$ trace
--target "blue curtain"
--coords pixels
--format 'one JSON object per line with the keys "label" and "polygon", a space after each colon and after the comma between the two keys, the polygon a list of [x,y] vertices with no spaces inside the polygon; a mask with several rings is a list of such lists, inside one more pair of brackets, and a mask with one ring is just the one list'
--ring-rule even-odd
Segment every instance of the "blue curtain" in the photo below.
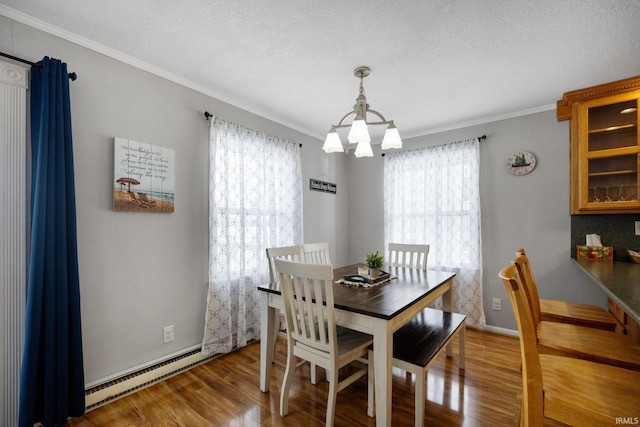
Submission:
{"label": "blue curtain", "polygon": [[77,257],[76,218],[69,84],[66,64],[47,57],[31,68],[31,127],[32,149],[31,230],[26,316],[26,334],[21,376],[19,427],[32,427],[35,422],[42,422],[44,427],[64,425],[69,417],[82,415],[85,409],[79,283]]}

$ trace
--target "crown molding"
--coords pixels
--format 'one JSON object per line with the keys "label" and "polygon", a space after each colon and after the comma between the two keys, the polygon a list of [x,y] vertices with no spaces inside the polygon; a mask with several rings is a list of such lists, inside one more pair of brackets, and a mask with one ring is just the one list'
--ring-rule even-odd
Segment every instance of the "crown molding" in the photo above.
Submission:
{"label": "crown molding", "polygon": [[557,120],[560,121],[571,119],[573,104],[596,98],[598,98],[631,91],[640,90],[640,76],[630,78],[590,87],[573,91],[567,92],[563,95],[562,99],[557,101]]}

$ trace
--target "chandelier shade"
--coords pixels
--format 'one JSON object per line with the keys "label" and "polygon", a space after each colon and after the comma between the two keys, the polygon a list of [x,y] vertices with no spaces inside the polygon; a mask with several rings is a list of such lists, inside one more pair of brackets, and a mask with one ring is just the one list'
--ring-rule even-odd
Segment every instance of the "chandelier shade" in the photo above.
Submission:
{"label": "chandelier shade", "polygon": [[371,145],[369,141],[363,141],[359,142],[354,153],[355,157],[373,157],[373,153]]}
{"label": "chandelier shade", "polygon": [[366,121],[362,117],[358,115],[351,125],[350,131],[347,138],[351,144],[357,144],[361,142],[371,142],[371,138],[368,129]]}
{"label": "chandelier shade", "polygon": [[[349,144],[357,144],[355,152],[356,157],[373,157],[369,127],[379,125],[387,125],[387,129],[383,138],[381,149],[395,149],[402,148],[402,142],[397,128],[392,120],[386,120],[383,115],[376,111],[371,109],[367,101],[362,80],[370,74],[370,67],[362,66],[354,69],[354,76],[360,79],[359,93],[352,111],[344,115],[337,125],[332,125],[330,130],[327,135],[322,149],[327,153],[340,152],[344,152],[344,147],[336,129],[349,127],[350,128],[347,138]],[[352,116],[354,117],[351,123],[344,123],[346,119]],[[375,116],[374,121],[368,120],[368,116]]]}
{"label": "chandelier shade", "polygon": [[332,127],[330,131],[329,131],[327,135],[323,146],[323,150],[327,153],[344,152],[343,146],[339,136],[336,130]]}
{"label": "chandelier shade", "polygon": [[392,120],[386,131],[381,145],[381,149],[395,149],[402,148],[402,142],[398,130]]}

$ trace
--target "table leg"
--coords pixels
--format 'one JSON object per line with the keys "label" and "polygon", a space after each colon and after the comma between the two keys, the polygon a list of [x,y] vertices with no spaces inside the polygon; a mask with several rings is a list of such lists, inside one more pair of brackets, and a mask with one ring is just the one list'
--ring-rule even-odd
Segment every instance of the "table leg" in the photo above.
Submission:
{"label": "table leg", "polygon": [[[453,288],[454,282],[453,278],[448,281],[447,285],[449,290],[442,295],[443,310],[448,311],[452,313],[455,312],[454,307]],[[451,341],[446,348],[446,357],[452,357],[453,353]]]}
{"label": "table leg", "polygon": [[274,355],[274,349],[276,337],[274,330],[274,325],[276,320],[277,312],[275,308],[269,306],[269,296],[267,292],[261,292],[261,322],[260,345],[260,388],[262,392],[268,392],[271,373],[271,369]]}
{"label": "table leg", "polygon": [[389,322],[380,320],[380,322],[374,322],[373,326],[374,334],[373,342],[374,350],[374,369],[375,389],[376,423],[376,427],[391,427],[392,389],[392,373],[393,333]]}

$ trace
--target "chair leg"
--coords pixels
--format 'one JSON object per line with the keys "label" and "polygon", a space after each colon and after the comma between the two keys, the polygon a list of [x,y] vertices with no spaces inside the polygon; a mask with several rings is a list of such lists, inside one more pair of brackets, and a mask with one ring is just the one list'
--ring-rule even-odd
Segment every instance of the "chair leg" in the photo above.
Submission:
{"label": "chair leg", "polygon": [[426,380],[427,370],[423,370],[421,373],[415,372],[416,376],[415,383],[415,427],[422,427],[424,423],[424,402],[426,398]]}
{"label": "chair leg", "polygon": [[330,372],[326,370],[329,377],[329,386],[327,407],[326,416],[326,427],[332,427],[334,422],[335,409],[337,397],[338,387],[338,370],[335,366]]}
{"label": "chair leg", "polygon": [[273,330],[274,337],[274,341],[273,345],[271,349],[272,353],[272,357],[271,358],[273,364],[275,361],[275,355],[277,338],[281,328],[281,312],[278,310],[276,310],[276,320],[274,323],[274,332]]}
{"label": "chair leg", "polygon": [[285,417],[288,413],[288,403],[289,391],[296,365],[294,361],[293,346],[291,342],[293,340],[288,340],[287,362],[281,390],[280,403],[280,416]]}
{"label": "chair leg", "polygon": [[315,385],[317,384],[317,368],[316,364],[310,362],[310,370],[311,382],[314,386]]}

